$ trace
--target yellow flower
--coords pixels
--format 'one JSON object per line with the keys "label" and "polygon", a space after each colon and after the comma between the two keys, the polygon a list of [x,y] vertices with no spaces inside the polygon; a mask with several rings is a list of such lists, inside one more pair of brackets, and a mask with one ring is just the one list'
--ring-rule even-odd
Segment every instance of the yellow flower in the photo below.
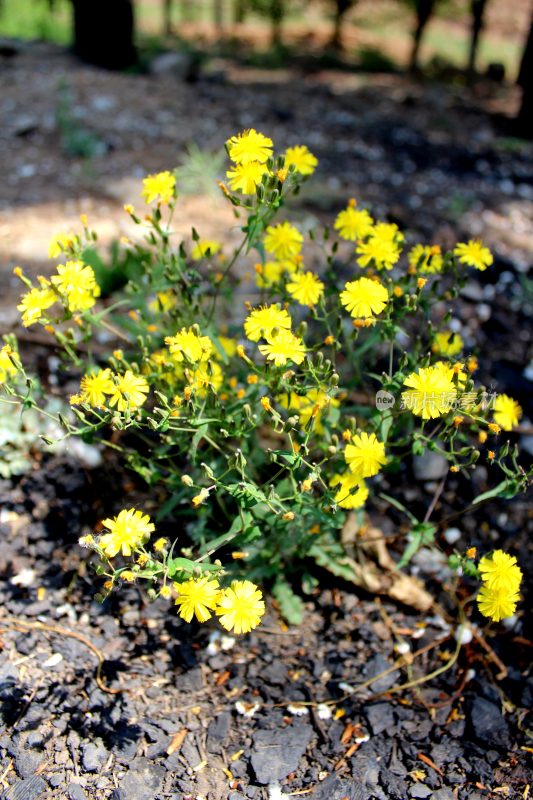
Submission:
{"label": "yellow flower", "polygon": [[384,269],[391,270],[393,266],[400,258],[400,251],[393,241],[371,235],[366,242],[360,242],[355,250],[359,256],[357,260],[360,265],[364,267],[372,264],[378,269]]}
{"label": "yellow flower", "polygon": [[127,370],[124,374],[116,376],[116,383],[114,383],[112,392],[109,403],[111,407],[116,406],[119,412],[126,411],[134,411],[142,406],[146,400],[146,396],[149,391],[149,386],[144,377],[134,374],[131,370]]}
{"label": "yellow flower", "polygon": [[366,209],[356,210],[353,205],[349,205],[346,209],[342,210],[337,216],[333,227],[339,232],[339,236],[344,239],[350,241],[354,241],[365,238],[372,230],[374,220]]}
{"label": "yellow flower", "polygon": [[368,434],[364,432],[359,435],[352,436],[351,443],[347,444],[345,450],[345,460],[349,467],[351,472],[359,478],[365,478],[374,476],[378,473],[387,460],[385,454],[385,445],[378,439],[374,433]]}
{"label": "yellow flower", "polygon": [[311,175],[315,170],[318,164],[318,160],[308,149],[306,145],[297,145],[289,148],[288,147],[285,153],[285,164],[287,167],[294,166],[295,171],[305,176]]}
{"label": "yellow flower", "polygon": [[298,271],[298,265],[293,261],[287,259],[282,261],[268,261],[263,264],[256,265],[257,279],[257,285],[261,288],[269,287],[280,282],[284,274],[292,275]]}
{"label": "yellow flower", "polygon": [[11,354],[15,355],[12,349],[9,345],[4,345],[0,350],[0,383],[5,382],[8,377],[13,376],[17,373],[17,369],[11,358]]}
{"label": "yellow flower", "polygon": [[156,313],[164,312],[168,311],[174,307],[176,303],[176,297],[170,290],[165,292],[158,292],[155,299],[149,303],[149,309]]}
{"label": "yellow flower", "polygon": [[286,288],[290,295],[301,304],[307,306],[315,306],[322,295],[324,290],[324,283],[313,273],[309,271],[304,273],[296,273],[292,278],[291,282],[287,284]]}
{"label": "yellow flower", "polygon": [[238,580],[232,582],[231,587],[224,589],[215,611],[223,628],[236,634],[246,633],[258,626],[265,611],[265,607],[261,591],[250,581],[246,580],[242,581]]}
{"label": "yellow flower", "polygon": [[304,360],[306,349],[301,339],[297,337],[289,330],[281,330],[275,335],[266,336],[267,344],[259,345],[259,349],[262,354],[266,356],[267,360],[274,362],[275,366],[284,366],[289,360],[299,365]]}
{"label": "yellow flower", "polygon": [[286,309],[281,309],[278,303],[272,305],[253,309],[244,322],[244,328],[245,334],[249,340],[257,342],[260,338],[270,336],[275,329],[290,329],[292,324],[291,318]]}
{"label": "yellow flower", "polygon": [[187,376],[190,386],[200,397],[204,397],[209,389],[216,393],[221,387],[223,380],[223,374],[220,365],[213,361],[202,361],[196,369],[191,372],[187,371]]}
{"label": "yellow flower", "polygon": [[488,423],[488,427],[490,431],[496,435],[497,435],[501,432],[501,428],[498,424],[494,423]]}
{"label": "yellow flower", "polygon": [[211,618],[211,611],[215,610],[216,605],[221,593],[218,580],[204,576],[200,578],[191,578],[184,582],[180,583],[175,583],[174,588],[178,591],[178,596],[175,602],[179,607],[179,616],[187,622],[190,623],[194,615],[200,623],[205,622]]}
{"label": "yellow flower", "polygon": [[447,331],[436,333],[434,344],[432,348],[433,352],[438,353],[445,356],[452,357],[460,353],[464,345],[462,338],[458,333]]}
{"label": "yellow flower", "polygon": [[222,348],[225,354],[230,358],[236,354],[237,348],[237,341],[233,338],[221,335],[218,337],[218,341]]}
{"label": "yellow flower", "polygon": [[209,257],[214,255],[220,251],[221,247],[220,243],[214,240],[206,240],[200,239],[195,245],[191,253],[191,257],[195,260],[200,260],[203,258]]}
{"label": "yellow flower", "polygon": [[51,289],[46,288],[42,289],[32,288],[30,291],[21,297],[21,301],[17,308],[22,314],[22,322],[25,327],[29,327],[40,319],[44,311],[54,304],[58,298],[55,292]]}
{"label": "yellow flower", "polygon": [[489,249],[483,245],[482,240],[469,240],[468,243],[458,243],[454,249],[453,252],[461,263],[475,268],[481,271],[483,271],[493,263],[493,257]]}
{"label": "yellow flower", "polygon": [[319,434],[323,429],[320,419],[322,412],[330,406],[334,408],[338,407],[340,404],[338,399],[330,397],[323,389],[316,388],[309,390],[304,396],[294,393],[281,395],[278,399],[279,402],[284,408],[297,410],[299,418],[299,423],[301,428],[306,428],[311,419],[315,419],[315,429]]}
{"label": "yellow flower", "polygon": [[258,162],[248,162],[246,163],[236,164],[232,169],[227,171],[226,175],[229,180],[229,186],[234,191],[240,191],[244,194],[249,195],[255,194],[257,185],[261,182],[262,177],[266,170],[265,166]]}
{"label": "yellow flower", "polygon": [[430,246],[428,245],[417,244],[409,251],[408,258],[409,265],[423,273],[430,274],[439,273],[442,269],[444,263],[441,253],[441,248],[437,245]]}
{"label": "yellow flower", "polygon": [[493,415],[496,422],[503,430],[510,431],[518,425],[523,412],[521,406],[512,398],[505,394],[497,396],[492,407],[494,411]]}
{"label": "yellow flower", "polygon": [[479,569],[484,584],[491,590],[504,590],[512,592],[518,591],[522,578],[522,572],[518,565],[515,557],[508,554],[501,550],[495,550],[491,557],[485,556],[479,561]]}
{"label": "yellow flower", "polygon": [[201,336],[195,333],[192,328],[183,328],[173,336],[166,337],[165,342],[169,347],[170,353],[180,362],[185,359],[192,363],[196,363],[205,361],[213,354],[214,348],[211,339],[207,336]]}
{"label": "yellow flower", "polygon": [[272,140],[254,129],[250,129],[230,138],[226,143],[230,159],[237,164],[248,164],[251,162],[265,163],[272,155]]}
{"label": "yellow flower", "polygon": [[425,368],[420,368],[417,373],[411,373],[403,384],[410,388],[402,393],[403,407],[409,409],[412,413],[425,419],[436,418],[448,412],[452,407],[456,397],[456,387],[452,381],[453,369],[445,370],[439,364]]}
{"label": "yellow flower", "polygon": [[284,222],[276,225],[267,227],[264,241],[264,245],[267,252],[272,253],[277,260],[292,259],[300,253],[303,242],[303,236],[295,227],[288,222]]}
{"label": "yellow flower", "polygon": [[202,488],[198,494],[192,498],[192,504],[196,509],[200,505],[207,499],[209,498],[210,490],[206,488]]}
{"label": "yellow flower", "polygon": [[57,265],[57,275],[51,276],[51,282],[60,294],[71,312],[85,310],[93,306],[96,298],[100,295],[100,288],[96,282],[93,268],[80,261],[68,261],[63,265]]}
{"label": "yellow flower", "polygon": [[112,379],[110,368],[99,371],[93,374],[84,376],[81,380],[80,385],[80,402],[83,402],[95,408],[100,408],[104,407],[106,400],[105,395],[113,394],[115,390],[115,385]]}
{"label": "yellow flower", "polygon": [[120,550],[124,556],[130,556],[133,549],[146,542],[155,528],[154,524],[150,522],[150,517],[135,508],[121,510],[118,515],[112,519],[108,518],[102,521],[102,525],[108,529],[109,533],[105,534],[100,538],[99,543],[107,557],[113,558]]}
{"label": "yellow flower", "polygon": [[55,259],[62,253],[71,250],[76,241],[76,236],[73,234],[56,234],[50,242],[48,250],[48,257],[51,259]]}
{"label": "yellow flower", "polygon": [[363,277],[355,281],[349,282],[345,285],[345,290],[341,292],[340,299],[342,304],[354,318],[370,318],[382,312],[388,301],[388,291],[379,281],[375,281],[365,277]]}
{"label": "yellow flower", "polygon": [[141,195],[148,205],[156,199],[159,203],[169,203],[174,197],[175,188],[176,182],[175,175],[168,171],[164,171],[159,173],[149,175],[143,179],[143,188]]}
{"label": "yellow flower", "polygon": [[342,475],[338,474],[333,476],[330,482],[330,487],[338,487],[334,496],[334,502],[340,507],[346,509],[356,509],[362,507],[368,498],[369,491],[361,477],[350,472],[347,472]]}
{"label": "yellow flower", "polygon": [[485,585],[480,590],[477,597],[477,601],[480,612],[485,616],[490,618],[496,622],[513,615],[519,598],[519,594],[516,590],[500,589],[491,589]]}

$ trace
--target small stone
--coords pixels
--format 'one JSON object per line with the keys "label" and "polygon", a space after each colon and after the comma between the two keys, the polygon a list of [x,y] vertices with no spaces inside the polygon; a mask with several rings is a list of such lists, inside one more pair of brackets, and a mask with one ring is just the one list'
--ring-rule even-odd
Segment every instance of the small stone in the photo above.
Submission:
{"label": "small stone", "polygon": [[100,770],[108,759],[108,753],[101,743],[89,743],[83,746],[82,757],[82,765],[84,769],[89,772],[96,772]]}
{"label": "small stone", "polygon": [[395,723],[394,712],[389,702],[378,702],[365,707],[364,712],[373,735],[377,735],[388,729],[391,729]]}
{"label": "small stone", "polygon": [[[380,674],[390,668],[391,664],[386,660],[384,656],[378,653],[367,662],[365,673],[365,677],[369,679]],[[378,678],[369,686],[373,692],[382,692],[386,691],[396,684],[400,676],[399,672],[396,670],[388,674]]]}
{"label": "small stone", "polygon": [[120,793],[118,797],[128,800],[152,800],[160,792],[165,774],[164,767],[154,764],[144,757],[137,757],[132,762],[129,770],[120,782]]}
{"label": "small stone", "polygon": [[313,728],[305,722],[299,722],[280,730],[258,730],[254,735],[251,762],[258,784],[269,784],[279,782],[290,773],[297,770],[299,761],[306,749],[313,735]]}
{"label": "small stone", "polygon": [[87,800],[87,795],[83,788],[78,784],[70,783],[68,787],[68,794],[69,800]]}
{"label": "small stone", "polygon": [[469,714],[468,719],[474,738],[487,749],[491,748],[500,749],[508,744],[509,740],[509,731],[507,723],[498,705],[489,701],[482,697],[476,696],[468,705]]}
{"label": "small stone", "polygon": [[409,789],[409,793],[412,798],[425,798],[432,795],[433,791],[432,789],[424,784],[421,783],[417,783]]}
{"label": "small stone", "polygon": [[447,475],[449,469],[448,462],[445,457],[435,452],[427,451],[423,455],[413,457],[413,467],[415,478],[422,481],[435,481],[440,479]]}
{"label": "small stone", "polygon": [[47,791],[48,787],[47,782],[41,777],[35,775],[31,777],[13,784],[2,797],[2,800],[37,800]]}

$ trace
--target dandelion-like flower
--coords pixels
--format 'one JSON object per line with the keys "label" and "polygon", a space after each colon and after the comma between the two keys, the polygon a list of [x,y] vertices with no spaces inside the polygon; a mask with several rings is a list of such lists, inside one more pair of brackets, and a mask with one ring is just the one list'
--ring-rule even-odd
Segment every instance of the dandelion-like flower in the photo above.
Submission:
{"label": "dandelion-like flower", "polygon": [[86,310],[94,305],[96,299],[100,294],[100,288],[97,284],[93,268],[80,261],[67,261],[64,265],[60,264],[57,268],[57,275],[51,276],[51,282],[66,303],[70,312]]}
{"label": "dandelion-like flower", "polygon": [[356,241],[364,238],[371,233],[374,222],[374,220],[366,209],[356,209],[354,205],[349,205],[346,209],[342,210],[337,216],[334,223],[334,228],[339,232],[339,236],[344,239],[350,241]]}
{"label": "dandelion-like flower", "polygon": [[336,487],[336,492],[334,496],[334,502],[340,507],[346,509],[353,509],[362,508],[368,497],[369,491],[361,477],[348,471],[347,473],[334,475],[330,481],[330,487]]}
{"label": "dandelion-like flower", "polygon": [[8,377],[12,377],[17,373],[17,369],[11,358],[13,351],[9,345],[4,345],[0,350],[0,383],[5,382]]}
{"label": "dandelion-like flower", "polygon": [[109,533],[105,534],[100,538],[99,543],[106,555],[111,558],[121,551],[123,556],[131,556],[132,550],[147,542],[155,528],[149,516],[133,508],[121,510],[116,517],[103,520],[102,525],[108,529]]}
{"label": "dandelion-like flower", "polygon": [[50,259],[54,259],[61,255],[61,253],[70,251],[76,242],[76,236],[73,234],[60,234],[55,235],[50,242],[48,250],[48,256]]}
{"label": "dandelion-like flower", "polygon": [[146,400],[146,396],[149,391],[149,386],[145,378],[134,373],[129,369],[123,374],[117,375],[110,398],[109,403],[111,407],[116,407],[119,412],[128,411],[134,411],[141,407]]}
{"label": "dandelion-like flower", "polygon": [[435,352],[445,356],[452,357],[460,353],[464,345],[462,338],[458,333],[447,331],[436,333],[434,345],[432,349]]}
{"label": "dandelion-like flower", "polygon": [[159,203],[169,203],[174,197],[175,188],[176,182],[175,175],[169,171],[164,171],[159,173],[149,175],[143,179],[143,188],[141,195],[147,204],[149,204],[156,200]]}
{"label": "dandelion-like flower", "polygon": [[312,271],[293,274],[291,281],[286,286],[287,290],[291,296],[301,304],[307,306],[314,306],[318,302],[324,291],[324,284]]}
{"label": "dandelion-like flower", "polygon": [[374,476],[379,472],[382,466],[386,463],[385,446],[377,437],[374,433],[369,434],[362,432],[361,434],[352,436],[350,443],[346,445],[345,452],[345,460],[349,467],[351,472],[360,479]]}
{"label": "dandelion-like flower", "polygon": [[444,263],[440,246],[436,245],[427,245],[417,244],[409,251],[408,258],[409,265],[414,269],[418,269],[421,273],[428,274],[435,274],[441,272]]}
{"label": "dandelion-like flower", "polygon": [[272,140],[254,129],[250,129],[231,137],[226,144],[230,159],[237,164],[248,164],[251,162],[265,163],[272,155],[272,148],[273,144]]}
{"label": "dandelion-like flower", "polygon": [[193,615],[201,623],[205,622],[211,618],[211,613],[215,608],[219,599],[221,592],[218,580],[209,578],[207,575],[200,578],[191,578],[184,582],[180,583],[175,583],[174,588],[178,591],[178,596],[175,602],[179,609],[179,616],[189,623],[192,621]]}
{"label": "dandelion-like flower", "polygon": [[369,319],[382,312],[387,304],[389,297],[387,289],[378,281],[372,280],[365,277],[360,278],[360,279],[347,283],[344,290],[340,294],[341,303],[354,318],[358,318]]}
{"label": "dandelion-like flower", "polygon": [[21,301],[17,308],[22,314],[22,322],[24,327],[29,327],[39,320],[42,316],[44,311],[53,305],[58,299],[57,294],[50,288],[33,288],[21,297]]}
{"label": "dandelion-like flower", "polygon": [[356,249],[358,256],[357,262],[364,267],[372,265],[379,269],[391,270],[394,265],[400,258],[400,251],[394,241],[387,239],[371,235],[366,242],[360,242]]}
{"label": "dandelion-like flower", "polygon": [[221,624],[227,631],[232,631],[236,634],[247,633],[258,626],[265,611],[265,607],[261,591],[249,580],[237,580],[232,582],[231,587],[224,589],[215,610]]}
{"label": "dandelion-like flower", "polygon": [[416,372],[411,373],[406,379],[403,385],[409,387],[402,394],[403,405],[415,415],[427,419],[437,418],[448,412],[452,407],[456,397],[456,387],[452,381],[453,369],[448,372],[437,365],[421,368]]}
{"label": "dandelion-like flower", "polygon": [[501,550],[495,550],[491,556],[484,556],[480,561],[478,567],[483,581],[490,590],[504,590],[516,592],[519,588],[522,578],[522,572],[515,557],[508,554]]}
{"label": "dandelion-like flower", "polygon": [[482,240],[470,240],[466,243],[458,243],[452,252],[457,256],[460,263],[473,267],[481,271],[485,271],[488,266],[492,265],[493,261],[493,257],[489,249],[483,245]]}
{"label": "dandelion-like flower", "polygon": [[285,167],[294,166],[295,171],[305,176],[311,175],[315,170],[318,164],[318,160],[308,149],[306,145],[297,145],[289,148],[288,147],[285,153]]}
{"label": "dandelion-like flower", "polygon": [[220,242],[213,240],[208,240],[200,239],[192,249],[191,256],[194,260],[198,260],[215,255],[220,251],[221,247]]}
{"label": "dandelion-like flower", "polygon": [[477,601],[480,613],[496,622],[505,618],[510,617],[515,613],[516,607],[519,600],[519,595],[516,590],[500,589],[491,589],[485,584],[480,590],[477,596]]}
{"label": "dandelion-like flower", "polygon": [[495,422],[504,430],[510,431],[517,427],[522,416],[522,409],[518,402],[506,394],[496,396],[493,406],[493,414]]}
{"label": "dandelion-like flower", "polygon": [[223,380],[223,373],[221,367],[214,361],[202,361],[195,370],[191,372],[187,371],[189,386],[201,397],[206,396],[208,389],[216,393],[221,387]]}
{"label": "dandelion-like flower", "polygon": [[194,332],[192,328],[183,328],[173,336],[165,337],[165,342],[169,347],[169,351],[179,363],[185,359],[192,363],[198,363],[207,360],[213,353],[214,348],[211,339],[207,336],[201,336]]}
{"label": "dandelion-like flower", "polygon": [[264,241],[264,245],[267,252],[272,253],[277,260],[292,259],[300,253],[303,242],[303,236],[295,227],[288,222],[284,222],[276,225],[267,227]]}
{"label": "dandelion-like flower", "polygon": [[291,318],[286,309],[281,309],[278,303],[272,305],[253,309],[244,322],[244,329],[246,337],[251,341],[257,342],[260,338],[270,336],[275,329],[290,329],[292,324]]}
{"label": "dandelion-like flower", "polygon": [[274,362],[275,366],[283,366],[291,361],[299,365],[304,360],[306,349],[301,339],[288,330],[280,330],[277,334],[266,337],[267,344],[259,345],[259,349],[262,354],[266,356],[267,360]]}
{"label": "dandelion-like flower", "polygon": [[255,194],[257,185],[261,182],[262,177],[266,170],[265,165],[258,162],[248,162],[237,164],[231,169],[226,172],[226,175],[229,180],[229,186],[232,191],[240,191],[244,194],[249,195]]}
{"label": "dandelion-like flower", "polygon": [[115,385],[112,379],[111,372],[109,368],[99,371],[93,374],[87,375],[82,378],[80,384],[80,401],[86,403],[95,408],[101,408],[105,406],[106,396],[115,392]]}

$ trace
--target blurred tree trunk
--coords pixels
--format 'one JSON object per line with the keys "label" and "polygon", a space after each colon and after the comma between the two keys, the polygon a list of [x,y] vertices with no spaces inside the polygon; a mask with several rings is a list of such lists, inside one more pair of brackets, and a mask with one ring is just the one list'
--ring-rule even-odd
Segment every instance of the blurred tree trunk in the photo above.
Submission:
{"label": "blurred tree trunk", "polygon": [[172,34],[172,0],[164,0],[163,17],[163,31],[164,35],[169,36]]}
{"label": "blurred tree trunk", "polygon": [[221,37],[223,33],[223,0],[213,0],[213,19],[215,28],[219,37]]}
{"label": "blurred tree trunk", "polygon": [[234,21],[236,24],[240,24],[244,22],[246,17],[247,10],[247,0],[235,0],[234,7]]}
{"label": "blurred tree trunk", "polygon": [[529,33],[525,46],[521,62],[517,83],[522,89],[522,99],[521,106],[516,121],[516,133],[523,138],[533,139],[533,16],[532,18]]}
{"label": "blurred tree trunk", "polygon": [[279,47],[282,43],[282,23],[285,10],[283,0],[271,0],[270,7],[270,14],[272,27],[271,30],[271,42],[273,47]]}
{"label": "blurred tree trunk", "polygon": [[409,66],[410,71],[417,71],[419,67],[419,62],[418,64],[420,46],[425,28],[433,13],[435,5],[435,0],[415,0],[415,10],[417,18],[415,30],[413,36],[413,43]]}
{"label": "blurred tree trunk", "polygon": [[137,57],[134,41],[134,17],[132,0],[115,0],[111,3],[106,0],[72,0],[74,23],[74,51],[83,61],[111,70],[125,69],[136,63]]}
{"label": "blurred tree trunk", "polygon": [[468,64],[468,72],[472,75],[475,71],[476,60],[478,51],[480,36],[483,28],[484,18],[487,0],[471,0],[471,33]]}
{"label": "blurred tree trunk", "polygon": [[332,37],[330,41],[330,47],[338,51],[342,51],[343,47],[342,38],[342,29],[344,17],[353,4],[353,0],[335,0],[335,5],[334,28]]}
{"label": "blurred tree trunk", "polygon": [[182,0],[181,7],[181,19],[185,22],[191,22],[193,19],[193,8],[194,0]]}

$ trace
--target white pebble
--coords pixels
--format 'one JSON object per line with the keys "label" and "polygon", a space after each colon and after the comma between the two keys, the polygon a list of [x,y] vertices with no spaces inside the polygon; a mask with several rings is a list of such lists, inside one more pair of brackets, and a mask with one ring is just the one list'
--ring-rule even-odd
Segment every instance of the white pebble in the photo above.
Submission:
{"label": "white pebble", "polygon": [[465,625],[459,627],[456,631],[454,635],[456,641],[462,645],[468,644],[472,641],[473,635],[471,628]]}
{"label": "white pebble", "polygon": [[260,707],[259,703],[252,704],[241,702],[243,701],[237,701],[235,704],[235,708],[239,714],[248,717],[252,717]]}
{"label": "white pebble", "polygon": [[448,544],[452,545],[456,543],[460,539],[462,535],[460,529],[455,527],[451,527],[446,530],[443,535]]}
{"label": "white pebble", "polygon": [[30,568],[23,568],[19,573],[11,578],[10,583],[16,586],[29,587],[35,582],[36,574],[34,570]]}
{"label": "white pebble", "polygon": [[63,659],[62,654],[58,653],[54,653],[44,662],[40,665],[45,668],[49,668],[57,666]]}
{"label": "white pebble", "polygon": [[288,711],[295,716],[303,716],[309,714],[309,709],[305,706],[295,703],[297,704],[290,704],[288,707]]}
{"label": "white pebble", "polygon": [[332,718],[332,712],[329,706],[323,703],[317,705],[317,712],[319,719],[324,720],[328,720]]}
{"label": "white pebble", "polygon": [[410,645],[405,641],[399,641],[395,646],[395,648],[396,652],[402,655],[410,652]]}

